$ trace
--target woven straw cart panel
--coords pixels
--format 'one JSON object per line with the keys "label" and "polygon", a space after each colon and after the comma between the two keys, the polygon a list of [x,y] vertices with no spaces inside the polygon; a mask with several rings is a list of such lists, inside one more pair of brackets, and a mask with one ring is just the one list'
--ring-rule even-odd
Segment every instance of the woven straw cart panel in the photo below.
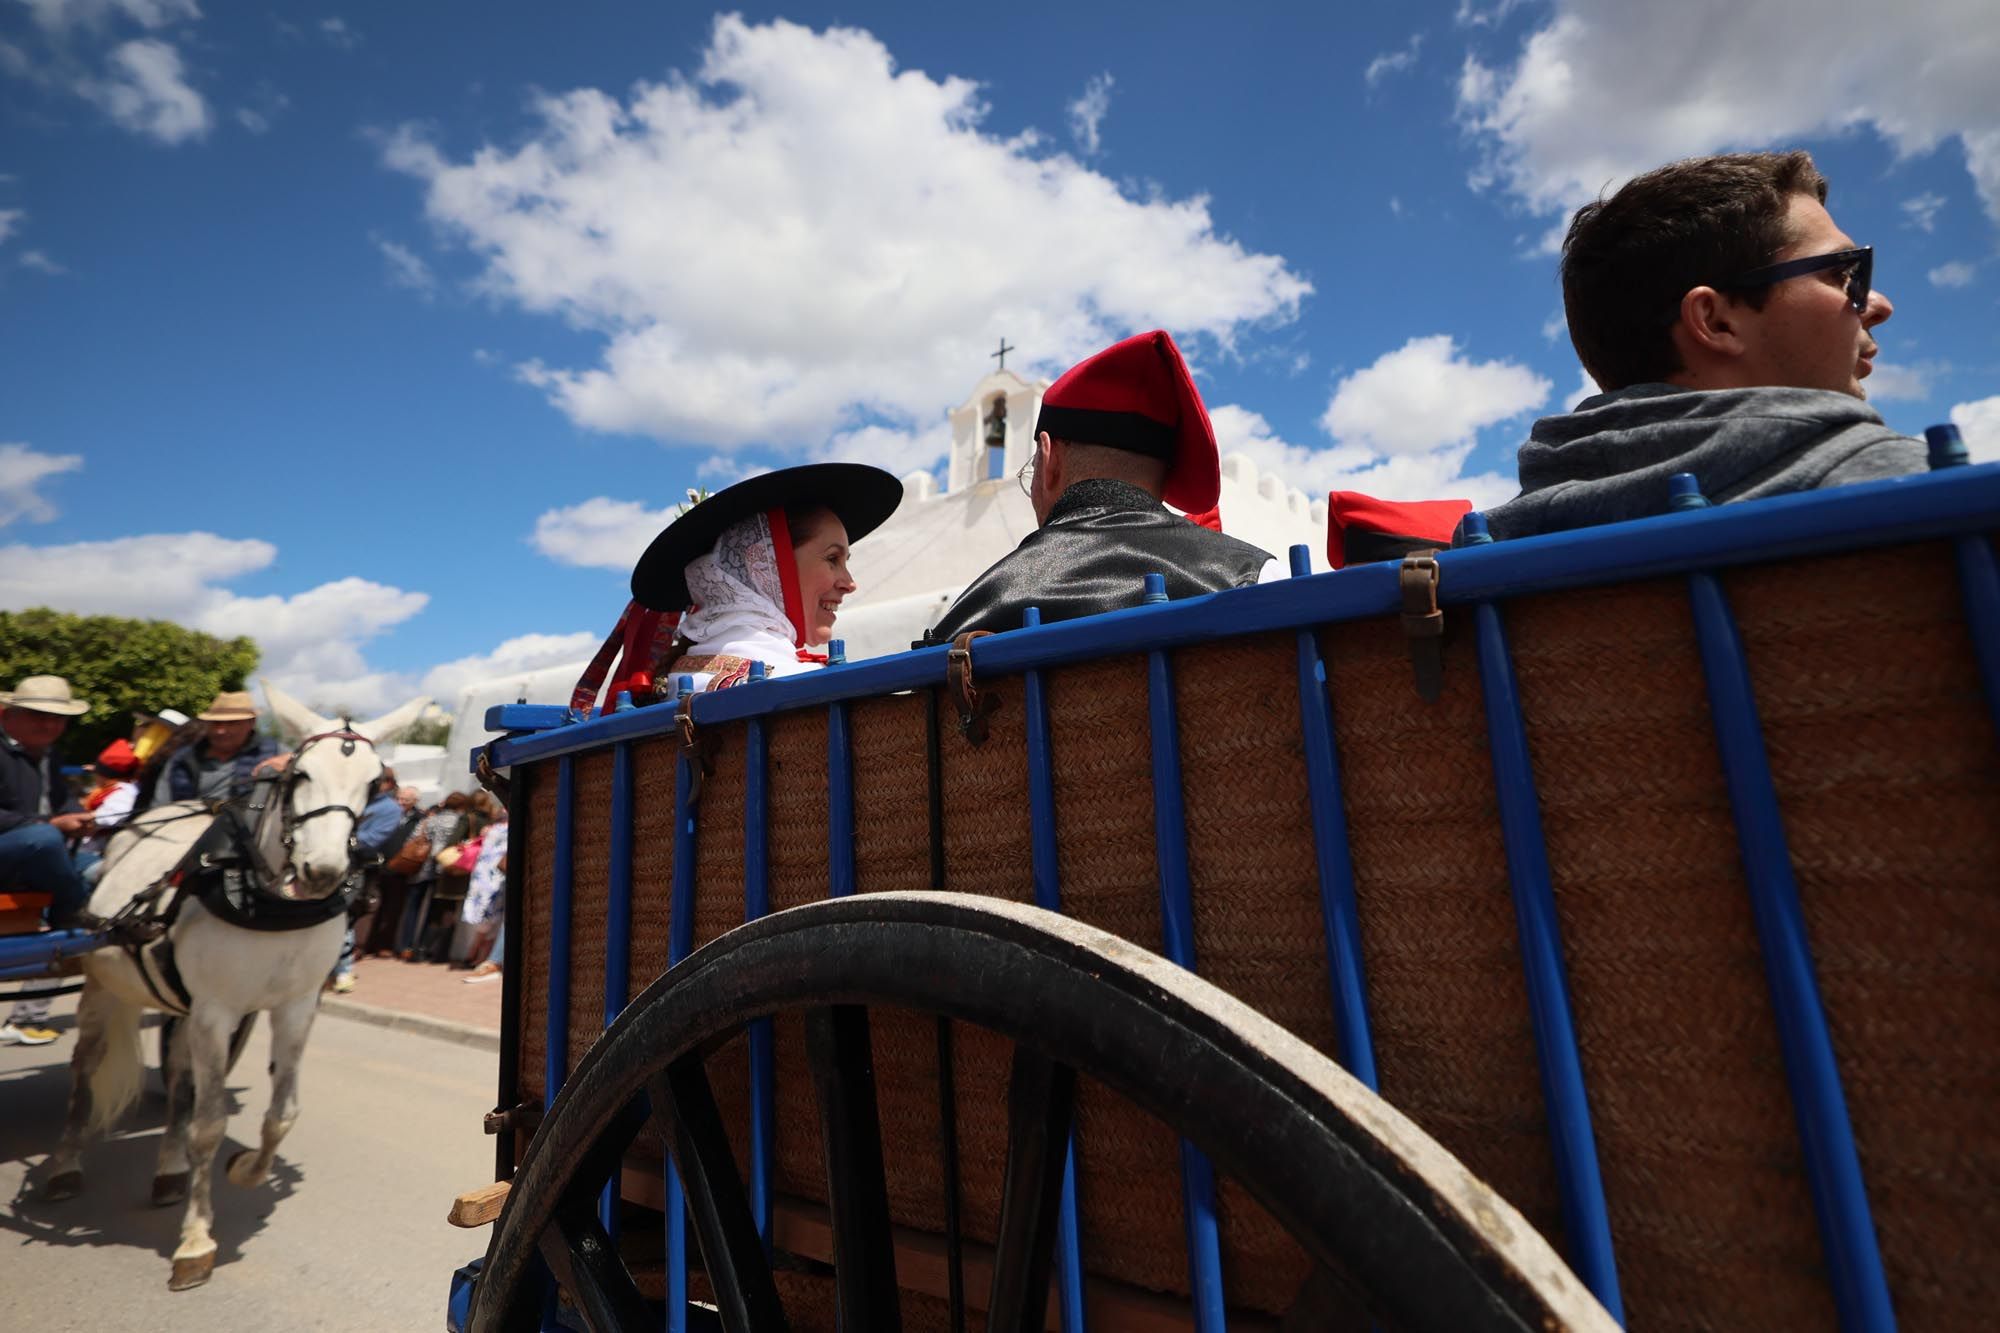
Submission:
{"label": "woven straw cart panel", "polygon": [[[1830,1328],[1834,1316],[1683,581],[1668,579],[1522,598],[1505,605],[1621,1285],[1633,1328]],[[1898,1316],[1905,1329],[1975,1329],[2000,1301],[2000,760],[1942,543],[1754,567],[1722,576],[1745,642],[1816,964]],[[1562,1228],[1469,617],[1448,612],[1443,695],[1419,700],[1396,621],[1357,621],[1320,630],[1357,888],[1370,1019],[1383,1094],[1501,1191],[1560,1247]],[[1336,1056],[1300,726],[1295,635],[1281,632],[1174,651],[1198,971]],[[1143,655],[1047,671],[1063,910],[1153,950],[1162,947]],[[1091,1275],[1171,1298],[1186,1293],[1176,1140],[1104,1088],[1085,1082],[1076,1114],[1083,1252]],[[1004,701],[982,746],[942,727],[944,888],[1030,901],[1027,758],[1021,688],[1007,678],[982,682]],[[930,888],[925,693],[850,704],[859,890]],[[892,1209],[900,1226],[942,1232],[935,1032],[930,1020],[889,1011],[873,1029]],[[828,893],[826,715],[815,708],[768,719],[771,897],[777,909]],[[572,1068],[601,1022],[609,752],[575,759],[576,832],[569,1058]],[[993,1241],[1005,1147],[1006,1044],[959,1030],[954,1066],[964,1233],[971,1242]],[[742,922],[744,723],[717,726],[698,817],[696,944]],[[663,970],[670,903],[674,738],[638,742],[632,994]],[[1303,1258],[1253,1202],[1224,1181],[1218,1202],[1228,1300],[1248,1319],[1286,1309],[1306,1274]],[[801,1029],[777,1025],[779,1191],[805,1201],[826,1197]],[[520,1083],[530,1099],[542,1089],[550,907],[534,890],[524,905]],[[554,761],[527,772],[529,885],[546,884],[555,822]],[[748,1118],[741,1042],[716,1057],[716,1092],[739,1130]]]}

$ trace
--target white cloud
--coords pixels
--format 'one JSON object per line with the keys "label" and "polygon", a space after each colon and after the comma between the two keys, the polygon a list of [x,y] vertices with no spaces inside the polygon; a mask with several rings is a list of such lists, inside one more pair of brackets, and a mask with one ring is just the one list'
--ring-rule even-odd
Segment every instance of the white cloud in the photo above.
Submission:
{"label": "white cloud", "polygon": [[1072,136],[1085,155],[1095,158],[1101,151],[1101,125],[1108,112],[1111,91],[1116,81],[1109,72],[1103,72],[1089,79],[1082,95],[1067,105],[1066,109]]}
{"label": "white cloud", "polygon": [[200,19],[201,12],[195,0],[20,0],[31,12],[36,22],[47,31],[61,33],[73,28],[101,28],[114,16],[128,20],[146,29],[156,30],[178,21]]}
{"label": "white cloud", "polygon": [[1416,338],[1341,380],[1319,424],[1342,447],[1366,451],[1372,455],[1413,457],[1474,443],[1478,430],[1522,415],[1548,401],[1552,384],[1523,365],[1503,360],[1476,362],[1465,359],[1449,334]]}
{"label": "white cloud", "polygon": [[1586,370],[1579,368],[1579,378],[1577,384],[1563,400],[1565,412],[1572,412],[1583,400],[1601,394],[1603,390]]}
{"label": "white cloud", "polygon": [[327,17],[319,21],[318,30],[322,38],[329,44],[341,50],[353,50],[361,44],[362,36],[339,17]]}
{"label": "white cloud", "polygon": [[425,261],[403,245],[371,233],[371,238],[385,258],[389,280],[392,285],[418,292],[427,300],[433,296],[437,285],[435,277]]}
{"label": "white cloud", "polygon": [[490,652],[458,658],[431,668],[421,679],[418,688],[447,710],[457,708],[459,693],[471,682],[587,660],[602,641],[602,634],[580,631],[566,634],[529,634],[507,639]]}
{"label": "white cloud", "polygon": [[1457,26],[1495,28],[1526,0],[1498,0],[1482,8],[1471,0],[1461,0],[1454,15],[1454,21]]}
{"label": "white cloud", "polygon": [[362,645],[423,610],[428,596],[358,578],[339,579],[290,596],[241,596],[220,585],[272,566],[278,551],[270,542],[195,532],[147,535],[38,547],[21,544],[0,547],[0,609],[47,606],[72,612],[162,618],[221,636],[249,635],[261,649],[261,671],[307,700],[375,712],[408,695],[407,680],[371,670],[363,659]]}
{"label": "white cloud", "polygon": [[729,449],[754,441],[808,456],[835,435],[868,422],[911,430],[931,425],[985,361],[990,330],[1003,327],[1038,367],[1058,368],[1132,331],[1158,325],[1228,346],[1242,330],[1293,318],[1311,287],[1278,256],[1255,253],[1218,232],[1206,199],[1135,198],[1070,156],[1038,154],[1035,135],[1004,139],[981,132],[985,110],[971,81],[898,69],[876,38],[851,28],[816,32],[783,21],[757,26],[723,15],[695,74],[637,86],[626,100],[589,88],[539,99],[537,132],[514,149],[488,146],[457,162],[409,126],[386,138],[386,163],[423,181],[428,217],[485,261],[484,286],[492,295],[602,335],[602,363],[583,369],[530,362],[517,370],[581,426]]}
{"label": "white cloud", "polygon": [[2000,461],[2000,395],[1954,405],[1950,412],[1950,420],[1959,427],[1974,463]]}
{"label": "white cloud", "polygon": [[68,272],[66,267],[48,256],[45,252],[35,249],[23,251],[18,260],[22,266],[51,276],[58,276]]}
{"label": "white cloud", "polygon": [[1907,217],[1907,225],[1928,233],[1934,230],[1937,215],[1947,203],[1946,197],[1935,193],[1928,192],[1903,201],[1900,206]]}
{"label": "white cloud", "polygon": [[1567,325],[1565,312],[1559,307],[1541,325],[1542,336],[1547,342],[1556,343],[1567,335]]}
{"label": "white cloud", "polygon": [[1941,288],[1963,288],[1971,285],[1976,276],[1977,265],[1964,261],[1951,261],[1928,271],[1927,277],[1932,285]]}
{"label": "white cloud", "polygon": [[1518,418],[1547,402],[1552,384],[1521,365],[1505,361],[1474,362],[1465,358],[1449,335],[1416,338],[1340,381],[1319,424],[1335,442],[1329,449],[1290,444],[1276,434],[1262,415],[1232,403],[1211,411],[1221,451],[1244,453],[1260,466],[1311,492],[1354,489],[1381,498],[1407,500],[1459,497],[1485,508],[1512,497],[1519,488],[1513,479],[1493,472],[1467,474],[1466,466],[1481,430]]}
{"label": "white cloud", "polygon": [[15,209],[0,209],[0,243],[4,243],[27,216],[25,210]]}
{"label": "white cloud", "polygon": [[204,137],[213,125],[213,116],[203,96],[185,81],[181,56],[173,46],[158,39],[146,38],[125,42],[113,50],[108,59],[106,77],[81,79],[76,90],[100,107],[117,125],[169,145]]}
{"label": "white cloud", "polygon": [[1380,498],[1402,500],[1465,498],[1484,509],[1512,497],[1519,490],[1515,482],[1492,472],[1466,476],[1464,466],[1472,446],[1468,443],[1420,454],[1383,457],[1365,450],[1340,447],[1319,449],[1290,443],[1276,435],[1263,415],[1231,403],[1210,410],[1221,453],[1244,453],[1263,471],[1273,472],[1315,497],[1336,490],[1354,490]]}
{"label": "white cloud", "polygon": [[1379,54],[1370,61],[1364,72],[1364,82],[1371,90],[1390,75],[1406,72],[1413,67],[1418,58],[1423,38],[1423,33],[1414,33],[1404,48],[1398,51]]}
{"label": "white cloud", "polygon": [[573,505],[546,511],[537,518],[530,542],[536,550],[562,564],[629,571],[652,539],[677,515],[678,505],[654,511],[639,502],[599,496]]}
{"label": "white cloud", "polygon": [[1989,215],[2000,224],[2000,82],[1991,77],[1997,53],[1991,0],[1917,0],[1898,7],[1814,0],[1692,0],[1677,6],[1635,6],[1620,0],[1555,0],[1550,16],[1530,35],[1513,64],[1496,69],[1469,55],[1460,82],[1460,118],[1486,151],[1476,181],[1498,181],[1540,213],[1569,209],[1633,174],[1681,157],[1721,150],[1783,145],[1869,127],[1889,141],[1900,157],[1920,156],[1956,136]]}
{"label": "white cloud", "polygon": [[1914,401],[1926,399],[1930,396],[1933,377],[1941,367],[1928,363],[1908,365],[1897,363],[1876,363],[1866,382],[1867,397],[1871,401]]}
{"label": "white cloud", "polygon": [[866,463],[902,476],[914,471],[929,471],[945,456],[950,444],[949,426],[941,422],[933,428],[908,430],[872,425],[837,434],[820,453],[820,461],[841,461]]}
{"label": "white cloud", "polygon": [[45,522],[54,518],[58,511],[38,490],[40,483],[53,476],[82,469],[83,459],[79,454],[55,455],[41,453],[22,443],[0,443],[0,528],[22,519],[32,522]]}

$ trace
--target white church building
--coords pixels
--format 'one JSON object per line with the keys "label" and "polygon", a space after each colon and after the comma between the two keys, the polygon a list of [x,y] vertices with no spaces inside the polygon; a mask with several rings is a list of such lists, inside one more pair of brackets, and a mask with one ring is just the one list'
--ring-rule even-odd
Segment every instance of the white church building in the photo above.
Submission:
{"label": "white church building", "polygon": [[[854,544],[849,564],[859,589],[843,603],[836,630],[850,661],[907,650],[975,577],[1014,549],[1036,526],[1033,510],[1017,476],[1033,454],[1036,424],[1048,380],[1028,379],[1005,367],[985,375],[961,404],[950,411],[951,441],[943,489],[929,470],[905,475],[903,503],[880,528]],[[1312,551],[1314,571],[1326,570],[1327,497],[1309,497],[1272,472],[1262,473],[1242,454],[1222,458],[1219,512],[1223,532],[1263,548],[1283,562],[1291,545],[1303,543]],[[489,705],[520,700],[564,705],[586,662],[492,678],[469,685],[458,700],[442,773],[447,786],[468,787],[467,761],[471,748],[486,740],[482,719]]]}

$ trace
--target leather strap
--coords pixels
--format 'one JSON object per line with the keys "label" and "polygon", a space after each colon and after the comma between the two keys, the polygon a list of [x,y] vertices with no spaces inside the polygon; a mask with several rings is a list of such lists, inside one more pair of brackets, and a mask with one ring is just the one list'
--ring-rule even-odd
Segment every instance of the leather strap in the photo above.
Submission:
{"label": "leather strap", "polygon": [[998,695],[978,689],[973,679],[970,645],[976,638],[989,636],[990,631],[970,630],[956,635],[947,653],[947,686],[956,705],[961,733],[974,747],[983,744],[988,735],[988,717],[1000,707]]}
{"label": "leather strap", "polygon": [[1399,580],[1403,609],[1402,620],[1419,695],[1427,702],[1436,702],[1442,689],[1442,639],[1444,620],[1437,598],[1440,577],[1435,550],[1426,548],[1406,555],[1400,563]]}

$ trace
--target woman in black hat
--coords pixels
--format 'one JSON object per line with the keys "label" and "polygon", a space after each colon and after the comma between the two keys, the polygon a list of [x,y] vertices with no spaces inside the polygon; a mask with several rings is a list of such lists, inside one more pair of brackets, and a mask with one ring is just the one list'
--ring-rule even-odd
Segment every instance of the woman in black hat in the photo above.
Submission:
{"label": "woman in black hat", "polygon": [[902,484],[887,471],[861,464],[827,463],[785,469],[751,478],[694,504],[656,538],[635,567],[631,587],[637,603],[667,614],[662,623],[674,622],[671,642],[656,654],[653,678],[664,689],[677,674],[695,675],[697,688],[716,688],[746,679],[751,661],[764,661],[769,676],[793,674],[825,663],[821,649],[833,636],[839,604],[856,586],[847,571],[848,547],[886,520],[902,500]]}

